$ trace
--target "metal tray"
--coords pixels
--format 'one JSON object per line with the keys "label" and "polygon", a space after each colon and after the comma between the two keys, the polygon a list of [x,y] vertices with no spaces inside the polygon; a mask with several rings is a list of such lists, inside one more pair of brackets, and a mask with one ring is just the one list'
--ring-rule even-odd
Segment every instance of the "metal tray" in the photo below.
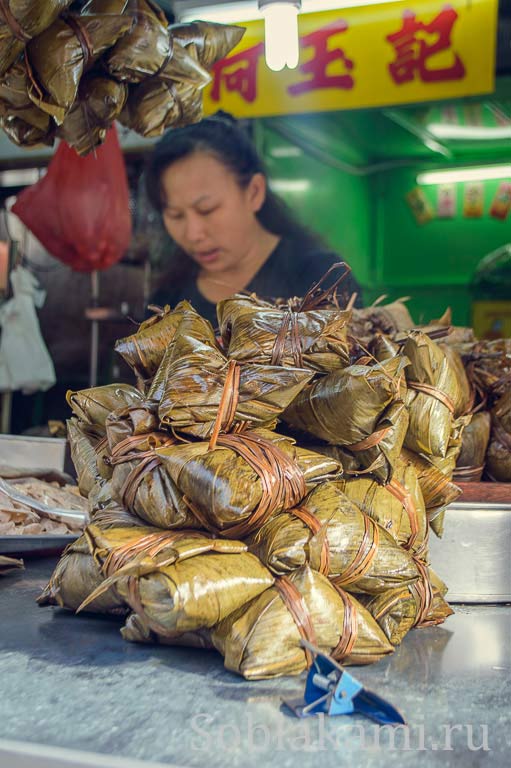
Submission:
{"label": "metal tray", "polygon": [[9,555],[18,555],[27,557],[36,556],[42,556],[60,553],[70,543],[78,538],[78,534],[67,534],[53,535],[49,534],[33,535],[15,535],[10,535],[0,536],[0,554]]}
{"label": "metal tray", "polygon": [[448,586],[447,601],[455,603],[511,603],[511,504],[466,502],[457,502],[448,506],[445,517],[445,528],[443,538],[439,539],[432,534],[430,538],[430,564]]}

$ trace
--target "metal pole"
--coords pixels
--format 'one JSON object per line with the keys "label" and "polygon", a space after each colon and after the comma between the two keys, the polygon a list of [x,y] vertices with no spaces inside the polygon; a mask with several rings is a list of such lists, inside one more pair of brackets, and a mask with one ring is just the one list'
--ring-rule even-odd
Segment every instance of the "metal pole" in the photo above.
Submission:
{"label": "metal pole", "polygon": [[[97,319],[92,319],[91,324],[91,336],[90,359],[89,386],[94,388],[97,384],[98,375],[99,341],[99,323]],[[96,309],[99,304],[99,273],[95,269],[91,274],[91,306]]]}

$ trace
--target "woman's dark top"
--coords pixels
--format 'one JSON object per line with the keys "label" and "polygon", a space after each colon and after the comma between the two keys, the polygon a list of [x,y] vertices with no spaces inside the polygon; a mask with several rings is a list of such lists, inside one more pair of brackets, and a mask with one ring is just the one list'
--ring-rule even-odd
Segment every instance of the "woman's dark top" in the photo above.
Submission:
{"label": "woman's dark top", "polygon": [[[327,271],[331,266],[342,260],[336,253],[328,251],[304,249],[300,242],[283,237],[267,260],[245,289],[263,299],[302,297]],[[160,306],[168,304],[173,308],[178,302],[185,299],[189,301],[196,311],[216,326],[217,322],[215,304],[207,300],[198,290],[194,270],[190,270],[190,275],[178,285],[161,288],[152,296],[151,303]],[[339,286],[338,294],[340,305],[346,304],[353,293],[358,293],[355,306],[362,306],[360,286],[350,273]],[[326,286],[330,286],[341,273],[340,271],[329,276]]]}

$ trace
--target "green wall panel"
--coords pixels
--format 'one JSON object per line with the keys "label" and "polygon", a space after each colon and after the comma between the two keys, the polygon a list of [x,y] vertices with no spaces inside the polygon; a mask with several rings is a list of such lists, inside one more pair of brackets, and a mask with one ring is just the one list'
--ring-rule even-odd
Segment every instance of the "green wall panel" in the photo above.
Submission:
{"label": "green wall panel", "polygon": [[[511,240],[511,217],[504,221],[490,217],[489,210],[500,181],[484,181],[484,210],[482,218],[463,218],[463,198],[464,184],[457,183],[457,215],[451,219],[435,219],[423,225],[417,224],[405,200],[406,193],[416,186],[416,177],[422,166],[414,169],[399,169],[380,175],[375,186],[379,207],[376,281],[372,286],[377,294],[384,288],[393,296],[406,294],[412,297],[410,304],[413,316],[425,312],[428,318],[440,312],[447,302],[452,305],[455,323],[469,323],[471,298],[469,286],[475,267],[484,256]],[[436,212],[437,188],[434,184],[421,187]]]}

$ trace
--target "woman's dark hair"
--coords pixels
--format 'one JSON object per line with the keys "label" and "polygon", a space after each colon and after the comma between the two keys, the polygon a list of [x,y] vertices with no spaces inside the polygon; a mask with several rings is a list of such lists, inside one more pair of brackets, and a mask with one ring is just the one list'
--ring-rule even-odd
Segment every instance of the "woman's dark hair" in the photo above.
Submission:
{"label": "woman's dark hair", "polygon": [[[186,127],[168,131],[156,145],[150,156],[146,171],[146,186],[148,198],[155,209],[161,213],[165,205],[165,201],[161,181],[164,171],[176,162],[197,152],[207,153],[215,157],[233,173],[241,187],[246,188],[256,173],[266,174],[264,165],[247,133],[236,120],[226,113],[218,113],[213,116]],[[303,246],[317,247],[321,245],[320,239],[303,226],[298,223],[285,202],[267,187],[265,202],[256,215],[261,225],[268,231],[277,236],[299,239]]]}

